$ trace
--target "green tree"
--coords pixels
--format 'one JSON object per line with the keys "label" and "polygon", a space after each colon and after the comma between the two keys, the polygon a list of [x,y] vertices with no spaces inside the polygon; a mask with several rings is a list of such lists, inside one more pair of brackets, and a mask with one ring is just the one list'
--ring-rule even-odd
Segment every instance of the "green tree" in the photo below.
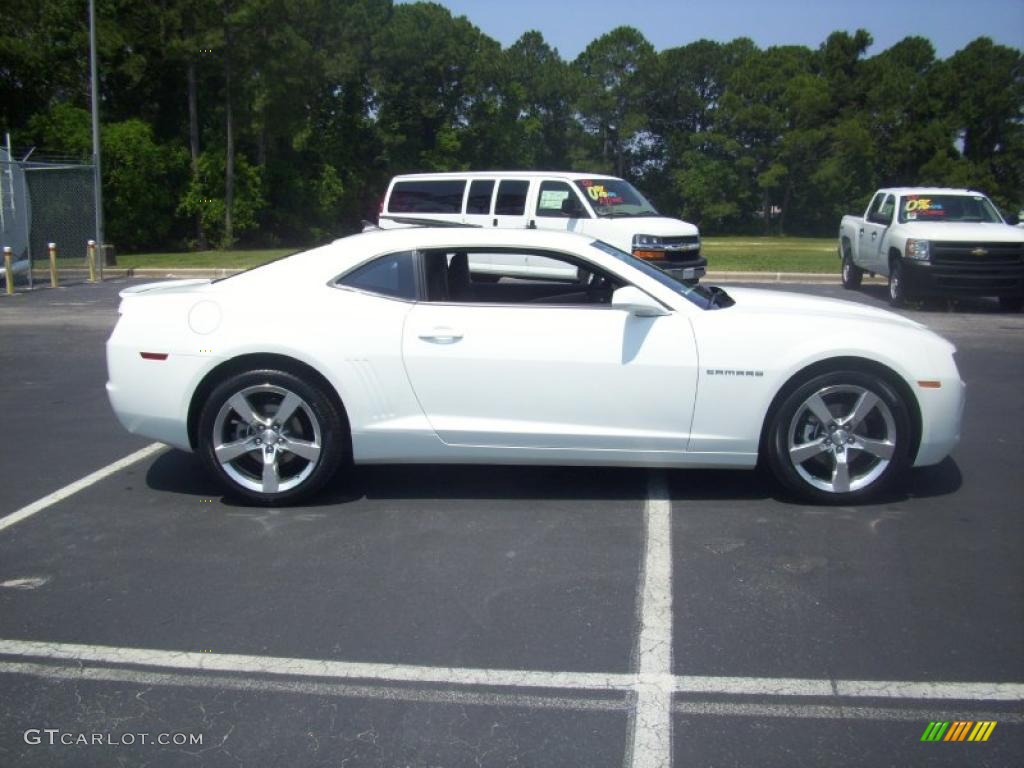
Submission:
{"label": "green tree", "polygon": [[501,47],[462,17],[453,18],[448,10],[433,2],[396,5],[390,18],[376,36],[373,75],[377,123],[382,138],[385,163],[396,171],[460,169],[467,164],[461,151],[472,104],[479,98],[482,81],[481,62],[498,56]]}
{"label": "green tree", "polygon": [[644,105],[643,74],[654,55],[654,49],[638,30],[623,25],[591,42],[573,64],[579,74],[580,88],[577,107],[592,147],[590,156],[576,161],[593,165],[595,170],[609,170],[620,176],[631,173],[630,155],[647,123]]}

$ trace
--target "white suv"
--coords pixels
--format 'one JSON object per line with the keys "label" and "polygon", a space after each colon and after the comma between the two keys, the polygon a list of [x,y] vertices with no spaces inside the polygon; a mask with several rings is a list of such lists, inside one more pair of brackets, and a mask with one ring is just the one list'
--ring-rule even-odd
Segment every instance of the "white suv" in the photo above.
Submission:
{"label": "white suv", "polygon": [[[416,225],[530,228],[578,233],[601,240],[665,270],[679,280],[696,281],[706,273],[706,259],[702,257],[698,227],[684,221],[662,216],[630,183],[615,177],[584,173],[523,171],[414,174],[393,177],[380,209],[379,227],[385,229]],[[533,264],[523,262],[522,257],[506,257],[496,254],[473,262],[473,273],[495,277],[563,277],[564,265],[550,264],[536,256]]]}

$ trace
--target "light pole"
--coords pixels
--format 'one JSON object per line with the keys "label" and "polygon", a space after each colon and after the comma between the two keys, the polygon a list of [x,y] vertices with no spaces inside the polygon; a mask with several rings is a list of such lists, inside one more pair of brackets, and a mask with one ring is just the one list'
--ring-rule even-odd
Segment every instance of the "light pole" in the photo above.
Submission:
{"label": "light pole", "polygon": [[103,280],[104,246],[104,226],[102,196],[100,132],[99,115],[99,86],[97,70],[97,55],[95,13],[94,0],[89,0],[90,71],[91,87],[92,144],[94,173],[95,227],[95,234],[99,258],[99,280]]}

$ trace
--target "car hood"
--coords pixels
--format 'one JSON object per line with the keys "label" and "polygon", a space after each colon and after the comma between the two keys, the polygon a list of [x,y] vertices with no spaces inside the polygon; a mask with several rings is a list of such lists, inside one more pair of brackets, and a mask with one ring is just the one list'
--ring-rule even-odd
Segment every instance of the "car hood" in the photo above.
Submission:
{"label": "car hood", "polygon": [[809,322],[822,318],[867,321],[907,327],[922,328],[926,326],[893,312],[849,301],[810,296],[796,293],[740,287],[726,289],[736,303],[729,311],[735,310],[747,314],[795,315],[803,317]]}
{"label": "car hood", "polygon": [[936,241],[957,242],[997,242],[1020,243],[1024,242],[1024,231],[1010,225],[993,223],[939,222],[911,221],[901,225],[909,237]]}
{"label": "car hood", "polygon": [[648,217],[619,216],[615,217],[599,217],[589,223],[618,230],[622,229],[636,234],[656,236],[692,236],[700,234],[696,226],[678,219],[658,216]]}

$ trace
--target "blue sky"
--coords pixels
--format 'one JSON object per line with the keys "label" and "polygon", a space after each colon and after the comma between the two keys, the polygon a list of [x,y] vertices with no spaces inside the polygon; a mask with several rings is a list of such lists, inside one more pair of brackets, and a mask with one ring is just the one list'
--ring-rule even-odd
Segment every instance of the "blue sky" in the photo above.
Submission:
{"label": "blue sky", "polygon": [[1024,0],[863,0],[859,2],[822,0],[511,0],[436,0],[457,15],[463,15],[490,37],[507,46],[529,29],[538,29],[566,60],[575,58],[590,41],[619,25],[636,26],[658,50],[683,45],[701,38],[726,41],[746,35],[761,47],[784,44],[797,44],[815,48],[834,30],[868,29],[876,43],[868,53],[877,53],[911,34],[930,38],[940,58],[946,58],[979,36],[987,36],[1004,45],[1024,50]]}

